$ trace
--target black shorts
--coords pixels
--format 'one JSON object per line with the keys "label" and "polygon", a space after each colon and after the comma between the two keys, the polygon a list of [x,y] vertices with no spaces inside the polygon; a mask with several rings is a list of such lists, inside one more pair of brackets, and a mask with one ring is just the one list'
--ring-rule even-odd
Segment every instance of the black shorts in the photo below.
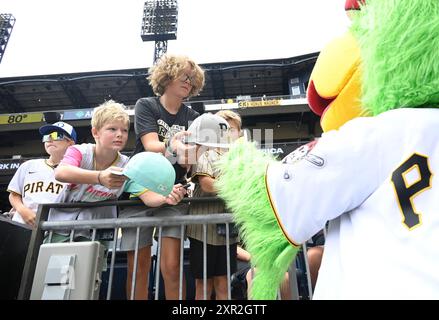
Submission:
{"label": "black shorts", "polygon": [[[211,278],[217,276],[222,276],[227,275],[227,253],[225,245],[211,245],[207,244],[207,278]],[[191,271],[195,279],[203,279],[203,242],[190,238],[190,243],[189,258]],[[237,271],[237,244],[230,244],[230,275]]]}
{"label": "black shorts", "polygon": [[309,244],[309,247],[319,246],[323,246],[325,242],[325,237],[322,229],[321,231],[320,231],[312,237],[312,244]]}

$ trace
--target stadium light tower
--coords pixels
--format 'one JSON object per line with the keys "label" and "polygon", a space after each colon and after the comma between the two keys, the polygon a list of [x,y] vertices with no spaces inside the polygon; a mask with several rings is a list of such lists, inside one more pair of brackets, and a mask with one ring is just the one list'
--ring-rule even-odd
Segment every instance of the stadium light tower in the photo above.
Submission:
{"label": "stadium light tower", "polygon": [[13,16],[12,14],[0,14],[0,64],[4,55],[9,38],[16,20]]}
{"label": "stadium light tower", "polygon": [[177,0],[147,0],[144,5],[141,37],[143,41],[155,41],[154,64],[167,50],[167,41],[176,39],[178,10]]}

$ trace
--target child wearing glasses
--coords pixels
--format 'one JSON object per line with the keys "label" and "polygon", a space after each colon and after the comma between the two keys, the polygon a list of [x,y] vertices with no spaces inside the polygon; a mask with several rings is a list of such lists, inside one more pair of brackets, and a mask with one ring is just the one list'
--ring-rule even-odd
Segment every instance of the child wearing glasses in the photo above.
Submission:
{"label": "child wearing glasses", "polygon": [[[191,59],[185,56],[167,54],[162,56],[150,70],[148,80],[157,97],[140,98],[135,105],[135,120],[134,125],[136,136],[136,143],[133,155],[143,151],[158,152],[166,156],[173,165],[176,173],[176,183],[186,184],[185,177],[190,166],[185,156],[187,152],[187,147],[182,140],[190,123],[199,116],[197,112],[183,104],[184,99],[198,94],[204,86],[204,71]],[[174,300],[179,299],[180,239],[181,235],[180,227],[164,227],[162,231],[161,270],[164,280],[166,299]],[[151,262],[152,228],[142,228],[140,240],[136,281],[137,281],[135,299],[148,299],[148,274]],[[134,265],[135,229],[124,229],[122,235],[121,248],[127,251],[129,267]],[[180,204],[173,206],[166,206],[154,210],[154,216],[183,215],[187,213],[188,208],[187,204]],[[120,217],[147,216],[151,214],[148,208],[131,207],[120,211]],[[181,298],[185,298],[185,289]],[[129,293],[131,281],[127,288]]]}
{"label": "child wearing glasses", "polygon": [[58,166],[68,147],[75,144],[77,137],[75,129],[70,125],[64,122],[57,122],[55,123],[42,126],[39,130],[42,136],[42,140],[46,152],[50,157],[47,159],[34,159],[24,162],[17,170],[9,184],[7,189],[10,193],[9,200],[12,207],[11,213],[13,213],[12,220],[32,226],[34,226],[37,208],[40,203],[51,203],[55,202],[65,185],[55,179],[54,169]]}

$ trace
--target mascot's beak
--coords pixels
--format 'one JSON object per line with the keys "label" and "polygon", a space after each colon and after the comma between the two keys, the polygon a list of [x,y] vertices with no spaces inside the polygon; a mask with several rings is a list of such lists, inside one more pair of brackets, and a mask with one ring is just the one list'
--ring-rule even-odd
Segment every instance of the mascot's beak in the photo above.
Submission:
{"label": "mascot's beak", "polygon": [[315,65],[311,75],[307,92],[307,97],[309,105],[312,111],[321,117],[321,125],[324,132],[338,128],[348,121],[361,115],[366,115],[360,104],[361,86],[360,51],[355,39],[350,33],[346,33],[343,37],[337,38],[327,45],[321,52]]}

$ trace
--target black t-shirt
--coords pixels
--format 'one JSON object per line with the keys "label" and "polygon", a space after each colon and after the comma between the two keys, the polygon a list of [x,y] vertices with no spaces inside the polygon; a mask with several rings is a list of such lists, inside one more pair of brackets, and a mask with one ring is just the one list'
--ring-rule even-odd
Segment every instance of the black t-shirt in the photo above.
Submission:
{"label": "black t-shirt", "polygon": [[[142,98],[137,101],[135,107],[134,125],[136,136],[136,142],[135,149],[132,155],[134,155],[145,150],[141,141],[142,136],[148,133],[154,132],[158,133],[159,140],[162,141],[166,138],[168,139],[178,132],[187,130],[189,123],[199,116],[199,113],[182,104],[177,114],[170,114],[162,105],[158,97],[150,97],[146,98]],[[173,164],[176,174],[176,183],[181,183],[187,171],[177,163]]]}

